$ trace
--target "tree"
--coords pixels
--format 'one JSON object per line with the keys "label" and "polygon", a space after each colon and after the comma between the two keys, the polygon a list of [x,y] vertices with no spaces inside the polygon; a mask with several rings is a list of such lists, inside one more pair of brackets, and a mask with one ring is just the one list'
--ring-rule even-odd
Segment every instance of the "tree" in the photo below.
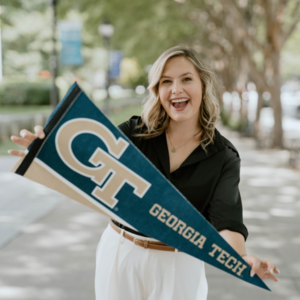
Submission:
{"label": "tree", "polygon": [[[67,18],[70,11],[77,11],[84,22],[84,45],[91,49],[101,45],[101,38],[97,31],[97,27],[103,20],[108,19],[115,27],[115,33],[112,39],[112,48],[121,49],[127,57],[135,57],[142,67],[152,64],[161,53],[168,48],[180,44],[187,44],[193,46],[203,57],[208,59],[219,76],[220,83],[230,92],[235,85],[242,92],[248,79],[254,82],[260,95],[267,90],[271,93],[275,121],[273,137],[273,146],[282,148],[282,115],[280,99],[281,74],[280,61],[282,50],[286,42],[294,31],[298,22],[298,17],[300,10],[300,0],[228,0],[221,1],[213,0],[142,0],[136,1],[130,0],[125,3],[121,0],[104,0],[100,2],[95,0],[79,0],[75,2],[71,0],[58,1],[58,18],[63,19]],[[14,0],[9,3],[21,3],[24,7],[26,0]],[[45,0],[35,0],[31,3],[41,3]],[[259,121],[260,103],[257,114]]]}
{"label": "tree", "polygon": [[[269,0],[254,0],[250,1],[244,0],[227,0],[222,2],[213,0],[206,0],[207,7],[205,11],[208,15],[207,24],[211,24],[207,29],[212,28],[214,39],[218,45],[222,46],[224,38],[230,43],[235,52],[239,53],[240,61],[240,69],[246,71],[248,68],[252,79],[256,84],[261,94],[262,89],[269,90],[272,96],[272,105],[274,113],[273,144],[274,147],[283,147],[282,110],[280,99],[281,78],[280,57],[283,46],[295,29],[299,21],[298,16],[300,12],[300,1],[282,0],[273,1]],[[199,16],[203,12],[200,9]],[[244,66],[246,61],[248,67]]]}
{"label": "tree", "polygon": [[186,18],[181,6],[177,2],[168,0],[156,0],[150,1],[142,0],[136,1],[130,0],[126,2],[119,0],[102,1],[88,0],[78,0],[75,7],[73,1],[69,0],[59,1],[58,11],[61,18],[65,17],[70,9],[73,8],[81,12],[84,17],[85,30],[93,37],[90,41],[91,45],[98,45],[102,42],[97,30],[98,25],[104,20],[108,20],[115,26],[115,32],[111,41],[112,47],[118,49],[122,49],[127,57],[135,56],[142,66],[150,65],[164,50],[181,42],[187,37],[194,35],[197,29]]}
{"label": "tree", "polygon": [[38,72],[43,69],[47,69],[49,64],[49,52],[48,47],[51,31],[47,27],[47,10],[48,6],[44,0],[33,0],[29,2],[24,0],[7,0],[1,2],[1,6],[2,14],[0,15],[2,31],[3,65],[4,76],[16,76],[21,77],[25,75],[30,76],[30,74]]}

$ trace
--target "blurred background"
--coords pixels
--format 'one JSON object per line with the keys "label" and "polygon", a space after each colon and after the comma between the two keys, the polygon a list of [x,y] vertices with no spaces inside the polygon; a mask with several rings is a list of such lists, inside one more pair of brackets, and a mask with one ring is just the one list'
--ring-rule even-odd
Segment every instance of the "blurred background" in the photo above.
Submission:
{"label": "blurred background", "polygon": [[211,65],[217,75],[222,119],[218,126],[221,133],[231,140],[240,152],[242,163],[240,187],[244,205],[244,218],[249,231],[248,252],[272,258],[282,271],[280,284],[272,285],[273,293],[261,291],[207,266],[208,279],[211,287],[209,299],[252,299],[252,298],[300,300],[300,234],[300,55],[300,0],[223,0],[154,0],[150,1],[90,0],[2,0],[0,4],[0,249],[0,299],[94,299],[93,290],[94,255],[97,243],[108,219],[50,190],[9,173],[16,159],[7,155],[7,149],[17,149],[10,140],[10,135],[17,135],[23,127],[31,131],[36,123],[42,125],[73,83],[77,81],[89,97],[116,125],[141,112],[142,101],[147,94],[147,74],[157,57],[169,47],[181,44],[193,47],[207,63]]}

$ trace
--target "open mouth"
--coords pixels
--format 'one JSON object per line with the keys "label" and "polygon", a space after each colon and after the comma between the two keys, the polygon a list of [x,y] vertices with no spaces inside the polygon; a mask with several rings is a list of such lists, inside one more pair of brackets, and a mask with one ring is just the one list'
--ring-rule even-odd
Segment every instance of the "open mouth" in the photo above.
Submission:
{"label": "open mouth", "polygon": [[177,99],[175,100],[171,100],[171,103],[174,108],[178,109],[182,109],[188,104],[189,100],[190,99]]}

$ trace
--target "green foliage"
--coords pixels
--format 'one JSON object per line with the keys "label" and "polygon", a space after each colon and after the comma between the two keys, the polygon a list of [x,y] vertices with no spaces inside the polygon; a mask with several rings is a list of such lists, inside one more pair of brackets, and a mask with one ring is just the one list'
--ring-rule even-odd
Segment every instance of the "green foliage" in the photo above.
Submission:
{"label": "green foliage", "polygon": [[[117,49],[122,50],[125,58],[136,58],[138,65],[142,71],[139,76],[132,76],[120,81],[127,86],[134,86],[140,84],[147,85],[146,72],[147,66],[152,64],[163,51],[170,47],[180,44],[187,44],[194,47],[204,59],[208,60],[222,80],[227,90],[231,89],[239,73],[241,61],[239,48],[253,45],[250,55],[258,70],[263,70],[266,53],[254,45],[250,35],[263,45],[266,43],[266,20],[263,5],[259,5],[254,1],[242,1],[238,9],[225,9],[241,1],[194,0],[137,0],[129,0],[125,2],[121,0],[66,0],[57,2],[57,21],[64,20],[84,21],[82,32],[84,65],[73,67],[59,65],[59,72],[70,84],[76,76],[83,81],[88,81],[92,90],[94,83],[94,75],[97,71],[106,69],[106,64],[102,63],[101,57],[93,54],[94,50],[100,47],[103,41],[98,32],[98,25],[105,20],[110,21],[116,28],[110,44],[111,49]],[[32,80],[43,69],[49,69],[49,57],[52,49],[51,34],[51,8],[50,1],[42,0],[3,0],[1,6],[3,11],[0,17],[2,22],[2,32],[3,66],[4,76],[12,76],[25,75]],[[297,34],[293,34],[283,51],[282,60],[282,68],[285,79],[300,75],[298,48],[299,40],[299,29]],[[297,1],[289,0],[284,11],[284,30],[288,29],[294,19],[290,16],[295,9]],[[243,43],[234,44],[234,41],[244,35]],[[249,36],[242,32],[244,27],[249,29]],[[258,80],[255,76],[252,81]],[[235,11],[237,15],[233,19]],[[238,10],[241,14],[239,18]]]}
{"label": "green foliage", "polygon": [[[58,1],[58,19],[73,19],[78,11],[83,22],[83,46],[91,49],[103,44],[103,38],[99,36],[98,29],[99,24],[106,20],[113,24],[115,29],[110,42],[110,48],[122,50],[125,58],[132,58],[136,59],[140,69],[139,76],[125,76],[126,78],[120,78],[120,82],[126,86],[147,85],[147,74],[148,66],[154,63],[160,54],[170,47],[180,44],[188,44],[198,30],[190,21],[188,15],[191,6],[168,0],[156,0],[150,1],[142,0],[136,1],[130,0],[126,2],[119,0],[105,0],[101,1],[91,0],[77,0],[75,5],[73,0]],[[85,59],[85,65],[88,65],[88,59]]]}
{"label": "green foliage", "polygon": [[20,146],[15,144],[15,143],[10,140],[4,142],[0,142],[0,155],[9,155],[8,152],[8,150],[14,149],[17,150],[24,150],[24,148]]}
{"label": "green foliage", "polygon": [[21,8],[22,6],[22,1],[20,0],[2,0],[1,2],[1,6],[12,8]]}
{"label": "green foliage", "polygon": [[242,131],[246,124],[246,120],[241,118],[238,119],[234,118],[231,117],[230,112],[227,111],[222,108],[221,109],[220,113],[221,119],[221,121],[223,125],[228,127],[233,130],[238,131]]}
{"label": "green foliage", "polygon": [[53,109],[54,108],[50,105],[40,105],[36,106],[32,105],[22,106],[15,106],[8,105],[4,106],[1,106],[0,109],[0,113],[1,115],[8,114],[24,114],[22,115],[37,113],[50,113]]}
{"label": "green foliage", "polygon": [[241,131],[243,127],[244,129],[245,124],[245,120],[240,118],[238,119],[229,118],[228,121],[228,122],[227,126],[231,129],[235,131]]}
{"label": "green foliage", "polygon": [[51,84],[47,82],[43,83],[20,82],[18,83],[12,83],[2,84],[0,87],[0,105],[48,105],[50,102],[50,96]]}
{"label": "green foliage", "polygon": [[136,105],[134,106],[130,106],[123,109],[119,111],[112,113],[109,117],[112,123],[117,126],[126,121],[134,115],[141,115],[142,107],[141,105]]}
{"label": "green foliage", "polygon": [[135,58],[124,58],[122,62],[121,63],[121,73],[120,80],[119,80],[122,85],[134,88],[139,85],[142,85],[147,86],[147,72],[143,69],[140,66]]}
{"label": "green foliage", "polygon": [[224,126],[227,126],[229,122],[230,116],[230,114],[222,107],[221,106],[220,113],[221,121]]}
{"label": "green foliage", "polygon": [[39,11],[43,11],[46,9],[50,2],[49,1],[41,0],[29,0],[31,1],[25,0],[2,0],[1,2],[1,6],[7,8],[20,9],[28,11],[33,11],[31,10]]}
{"label": "green foliage", "polygon": [[[141,105],[136,105],[134,106],[130,106],[123,109],[119,111],[112,113],[109,117],[110,119],[116,126],[124,122],[134,115],[140,115],[141,113]],[[22,147],[17,145],[10,140],[9,140],[2,143],[0,141],[0,155],[8,155],[7,151],[11,149],[21,150],[25,149]],[[35,110],[36,108],[37,107],[32,108]]]}
{"label": "green foliage", "polygon": [[282,64],[281,62],[283,79],[286,80],[292,79],[296,77],[300,80],[300,53],[299,49],[300,41],[300,28],[295,30],[291,37],[287,42],[284,47],[282,53]]}
{"label": "green foliage", "polygon": [[2,28],[2,42],[3,64],[3,71],[4,77],[25,75],[31,78],[36,76],[42,69],[49,69],[49,55],[51,51],[51,44],[50,40],[51,36],[51,23],[46,10],[50,8],[46,3],[42,3],[42,0],[36,0],[32,1],[21,1],[23,6],[17,7],[6,5],[2,7],[3,13],[1,14]]}
{"label": "green foliage", "polygon": [[119,49],[123,50],[126,57],[130,57],[135,56],[143,67],[154,62],[161,53],[168,48],[181,43],[185,43],[189,38],[193,36],[198,29],[193,25],[187,17],[189,11],[189,7],[181,3],[168,0],[155,0],[151,1],[143,0],[136,1],[106,0],[100,2],[95,0],[80,0],[76,1],[76,7],[74,7],[74,1],[68,0],[59,2],[58,9],[59,17],[63,19],[68,13],[70,9],[74,8],[82,13],[84,21],[85,30],[94,37],[89,42],[91,47],[97,45],[101,39],[97,30],[98,25],[104,20],[108,20],[115,26],[115,32],[111,41],[111,47],[115,49]]}

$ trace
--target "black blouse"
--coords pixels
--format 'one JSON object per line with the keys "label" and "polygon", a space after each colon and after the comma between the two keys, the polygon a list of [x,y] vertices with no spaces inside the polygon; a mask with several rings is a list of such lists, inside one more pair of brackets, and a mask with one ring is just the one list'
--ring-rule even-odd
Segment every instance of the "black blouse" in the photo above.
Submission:
{"label": "black blouse", "polygon": [[141,118],[137,116],[133,116],[130,120],[119,125],[119,128],[133,143],[154,165],[191,203],[218,231],[226,229],[241,233],[246,240],[248,233],[247,229],[243,223],[242,210],[242,204],[238,185],[240,180],[240,158],[237,150],[232,144],[215,129],[214,144],[210,144],[207,148],[207,154],[200,145],[194,150],[178,169],[170,174],[170,164],[165,132],[156,138],[147,139],[136,137],[133,135],[141,131],[135,127],[141,122]]}

